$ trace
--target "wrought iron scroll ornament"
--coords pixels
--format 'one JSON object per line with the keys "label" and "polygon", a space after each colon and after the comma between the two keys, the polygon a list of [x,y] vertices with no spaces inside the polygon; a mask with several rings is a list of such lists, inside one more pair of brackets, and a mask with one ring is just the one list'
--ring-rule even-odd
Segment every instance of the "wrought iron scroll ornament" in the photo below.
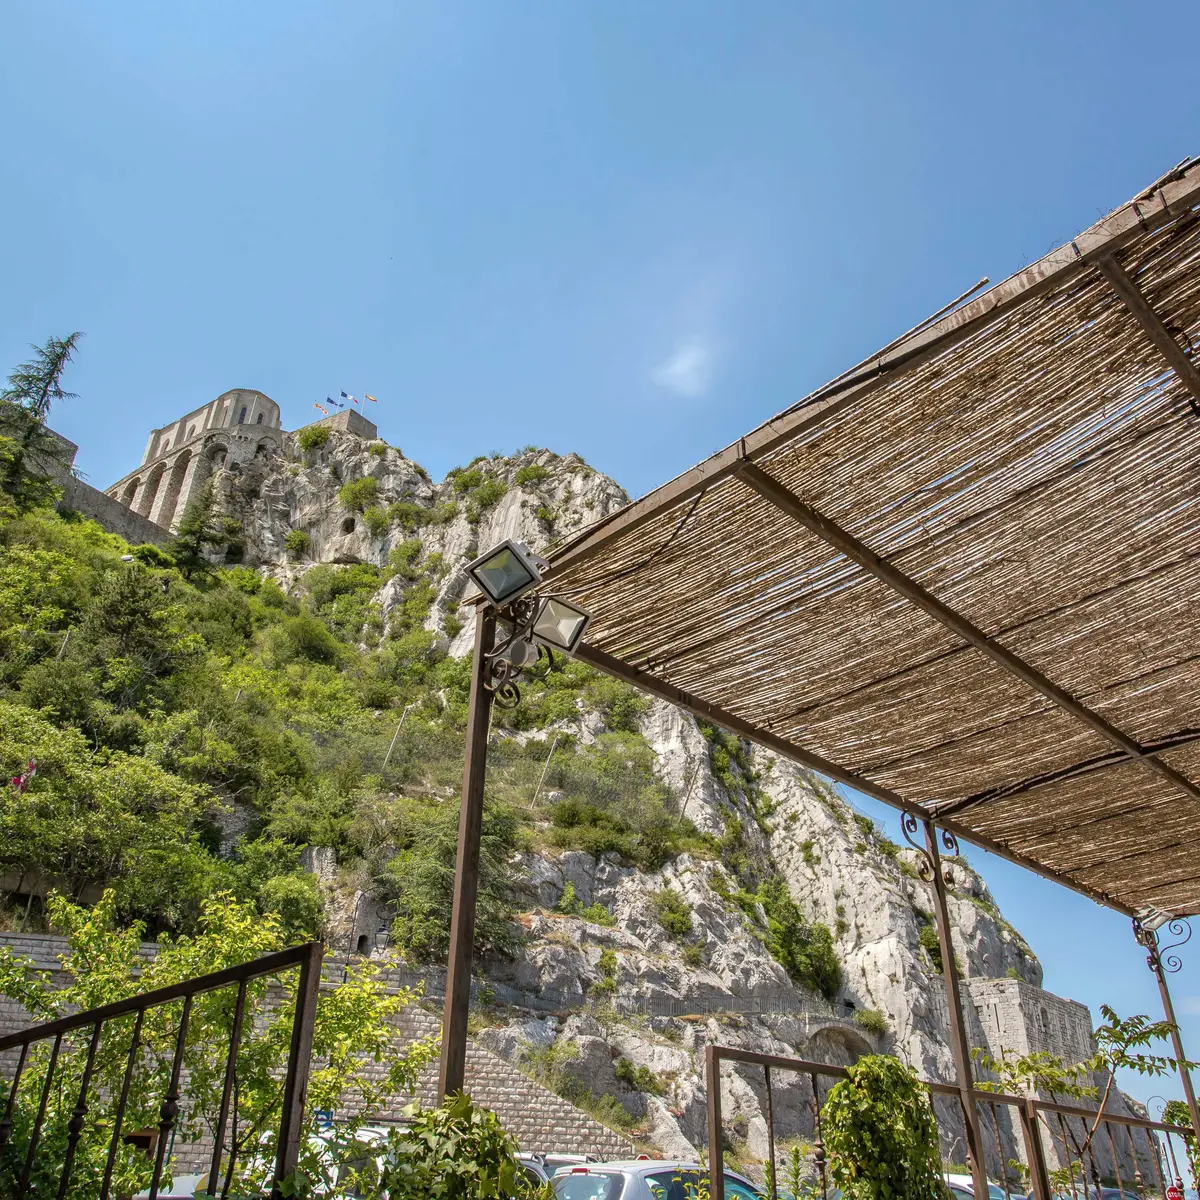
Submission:
{"label": "wrought iron scroll ornament", "polygon": [[1190,941],[1192,933],[1190,922],[1184,917],[1173,917],[1167,922],[1165,927],[1176,940],[1165,946],[1160,946],[1157,930],[1146,929],[1136,917],[1133,921],[1136,941],[1148,950],[1147,964],[1153,970],[1156,966],[1166,973],[1177,973],[1182,967],[1181,957],[1171,952]]}
{"label": "wrought iron scroll ornament", "polygon": [[[486,652],[487,672],[484,684],[498,707],[511,709],[520,704],[519,678],[544,679],[550,672],[559,668],[551,650],[544,645],[531,643],[530,634],[538,612],[539,596],[530,593],[497,611],[498,636],[491,650]],[[523,655],[535,652],[536,657],[526,659]]]}
{"label": "wrought iron scroll ornament", "polygon": [[[917,872],[920,878],[928,883],[934,882],[934,860],[928,848],[916,839],[921,825],[915,815],[905,811],[901,816],[901,825],[904,838],[917,853]],[[943,829],[935,829],[934,836],[940,840],[942,852],[952,857],[957,857],[960,852],[959,844],[953,834]],[[946,886],[954,886],[953,873],[949,864],[942,861],[942,880]]]}

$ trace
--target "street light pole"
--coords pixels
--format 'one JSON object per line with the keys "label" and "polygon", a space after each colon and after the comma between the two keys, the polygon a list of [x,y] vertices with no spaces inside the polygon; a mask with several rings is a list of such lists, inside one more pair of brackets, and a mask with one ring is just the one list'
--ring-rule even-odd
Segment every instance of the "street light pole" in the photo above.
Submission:
{"label": "street light pole", "polygon": [[463,1089],[478,884],[487,749],[492,693],[488,687],[488,657],[495,639],[495,610],[485,603],[477,608],[473,659],[470,688],[457,853],[453,896],[438,1094],[440,1100]]}
{"label": "street light pole", "polygon": [[1138,917],[1133,920],[1134,935],[1139,944],[1147,950],[1147,964],[1157,980],[1166,1020],[1170,1024],[1173,1049],[1194,1133],[1200,1138],[1200,1113],[1187,1062],[1166,977],[1166,973],[1176,973],[1182,966],[1179,956],[1169,953],[1190,939],[1192,927],[1184,918],[1175,917],[1166,922],[1167,929],[1180,940],[1160,948],[1157,928],[1148,928]]}

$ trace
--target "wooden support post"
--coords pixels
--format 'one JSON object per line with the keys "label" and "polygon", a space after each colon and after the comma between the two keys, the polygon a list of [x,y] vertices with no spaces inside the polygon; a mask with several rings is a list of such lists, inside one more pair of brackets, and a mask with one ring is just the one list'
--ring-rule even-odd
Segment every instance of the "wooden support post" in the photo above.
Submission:
{"label": "wooden support post", "polygon": [[490,712],[492,697],[487,687],[487,653],[493,648],[495,633],[495,613],[489,606],[477,609],[469,703],[459,831],[455,872],[438,1093],[440,1099],[463,1090],[473,951]]}
{"label": "wooden support post", "polygon": [[1017,1107],[1029,1170],[1031,1187],[1035,1200],[1051,1200],[1051,1192],[1045,1154],[1040,1132],[1036,1107],[1032,1098]]}
{"label": "wooden support post", "polygon": [[1109,284],[1133,317],[1143,329],[1162,357],[1191,394],[1193,406],[1200,409],[1200,372],[1151,306],[1137,286],[1113,256],[1097,258],[1096,268]]}
{"label": "wooden support post", "polygon": [[717,1047],[710,1043],[705,1050],[708,1128],[708,1150],[710,1186],[710,1200],[725,1200],[723,1157],[721,1102],[720,1085],[720,1062],[717,1052]]}
{"label": "wooden support post", "polygon": [[944,877],[934,825],[927,820],[923,822],[926,849],[932,874],[931,884],[934,892],[935,914],[948,1006],[951,1044],[964,1119],[967,1150],[976,1200],[989,1200],[980,1123],[974,1092],[969,1049],[959,987],[959,976],[952,940]]}

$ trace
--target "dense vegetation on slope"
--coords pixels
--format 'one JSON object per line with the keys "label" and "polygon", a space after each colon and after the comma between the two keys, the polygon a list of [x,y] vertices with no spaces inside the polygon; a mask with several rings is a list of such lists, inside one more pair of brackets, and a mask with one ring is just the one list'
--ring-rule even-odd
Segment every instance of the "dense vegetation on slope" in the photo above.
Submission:
{"label": "dense vegetation on slope", "polygon": [[[47,507],[56,495],[12,439],[0,432],[0,458],[14,467],[0,482],[0,772],[0,866],[0,927],[39,922],[48,885],[79,901],[112,887],[119,916],[161,932],[194,929],[204,898],[221,891],[277,915],[290,938],[321,935],[325,909],[319,884],[299,863],[305,846],[334,848],[344,890],[367,890],[390,905],[395,942],[412,959],[439,960],[446,952],[470,663],[446,657],[446,636],[427,626],[448,565],[420,536],[445,522],[444,505],[405,504],[406,539],[393,547],[386,568],[364,563],[311,565],[286,592],[269,577],[242,566],[214,565],[215,554],[242,530],[215,512],[211,487],[190,504],[169,547],[131,546],[85,519]],[[638,727],[648,702],[631,687],[568,661],[544,679],[525,683],[520,707],[494,710],[477,934],[479,951],[511,952],[521,935],[512,913],[515,851],[542,846],[612,854],[651,872],[684,850],[727,861],[748,923],[798,982],[832,994],[840,976],[828,929],[807,923],[768,862],[748,862],[735,816],[723,840],[699,835],[657,774],[655,756]],[[45,442],[37,394],[53,395],[72,346],[56,343],[0,401],[6,430],[34,429],[30,444]],[[746,748],[729,735],[708,729],[713,772],[733,797],[740,791],[757,805]],[[475,462],[450,474],[454,490],[475,505],[489,480]],[[342,483],[343,502],[370,507],[366,477]],[[517,486],[540,482],[546,469],[525,467]],[[601,718],[585,738],[579,718],[588,712]]]}

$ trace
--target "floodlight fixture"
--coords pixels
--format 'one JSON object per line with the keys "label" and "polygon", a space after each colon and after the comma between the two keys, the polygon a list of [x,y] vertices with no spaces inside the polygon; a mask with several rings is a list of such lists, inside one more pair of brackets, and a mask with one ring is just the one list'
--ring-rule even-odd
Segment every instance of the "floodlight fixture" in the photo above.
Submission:
{"label": "floodlight fixture", "polygon": [[470,577],[494,606],[501,607],[508,605],[535,587],[541,580],[541,570],[545,563],[524,544],[509,538],[471,562],[466,569]]}
{"label": "floodlight fixture", "polygon": [[541,600],[531,628],[533,638],[552,649],[572,654],[579,643],[590,619],[590,614],[557,596],[547,596]]}
{"label": "floodlight fixture", "polygon": [[1148,932],[1154,932],[1173,918],[1172,912],[1162,910],[1152,905],[1148,905],[1137,913],[1137,920],[1141,927]]}

